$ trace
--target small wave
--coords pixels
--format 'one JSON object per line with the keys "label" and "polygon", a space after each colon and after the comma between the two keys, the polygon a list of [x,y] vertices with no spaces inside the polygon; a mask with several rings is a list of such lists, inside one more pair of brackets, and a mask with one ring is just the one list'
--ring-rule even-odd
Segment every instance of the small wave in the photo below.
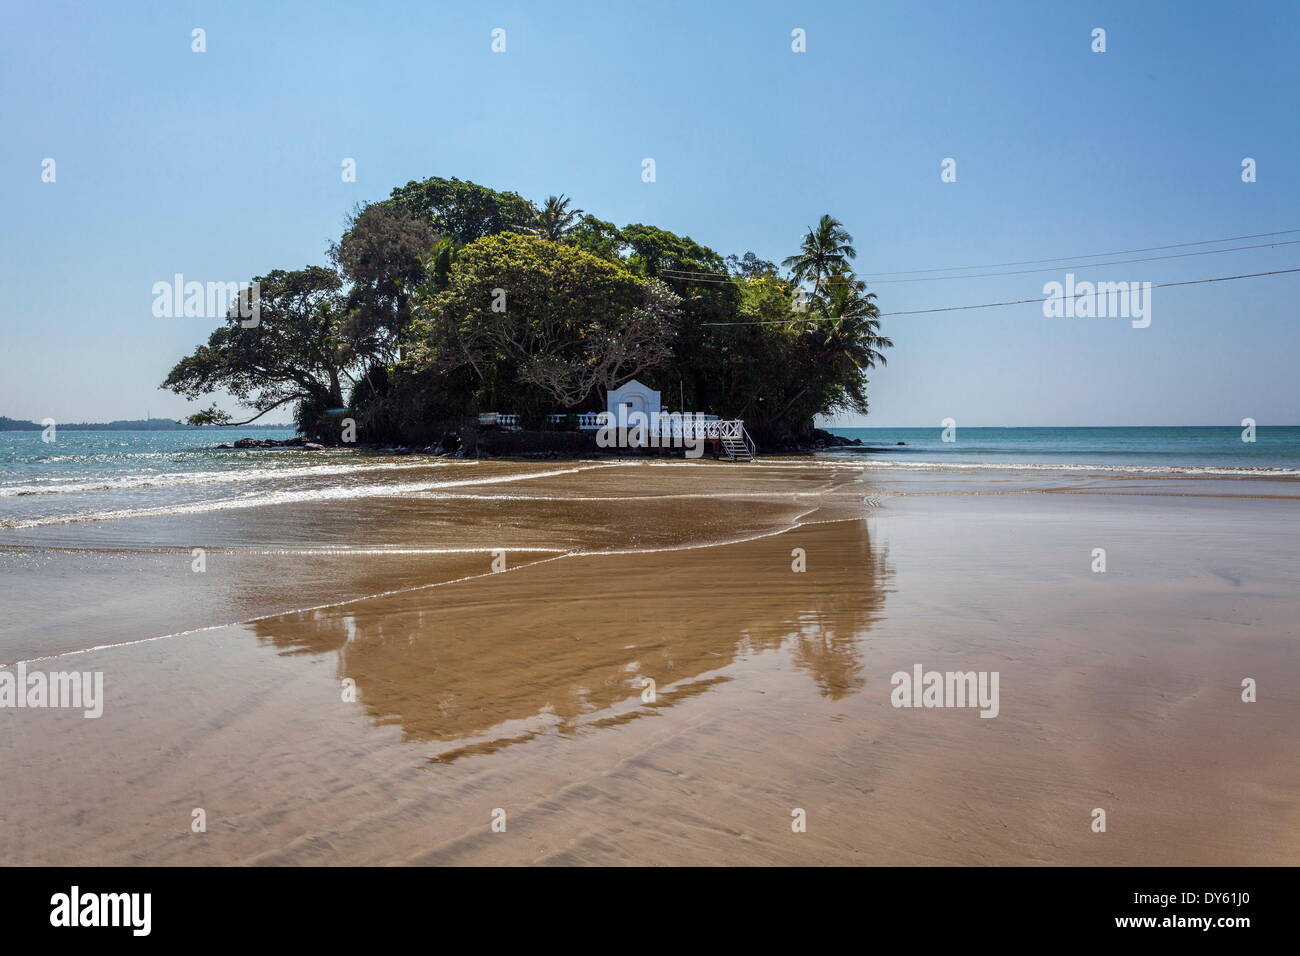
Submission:
{"label": "small wave", "polygon": [[252,492],[241,498],[220,499],[152,508],[53,516],[33,519],[0,522],[0,528],[17,529],[78,522],[99,521],[184,514],[195,514],[284,504],[380,497],[393,497],[460,487],[505,483],[580,472],[600,468],[619,467],[622,463],[604,463],[565,469],[447,481],[431,481],[382,484],[337,486],[310,490],[290,490],[270,492]]}
{"label": "small wave", "polygon": [[1259,466],[1180,466],[1102,465],[1067,463],[914,462],[873,460],[854,464],[866,469],[903,470],[1002,470],[1060,472],[1089,472],[1246,477],[1300,477],[1300,469]]}
{"label": "small wave", "polygon": [[28,496],[123,491],[161,487],[174,487],[229,482],[248,482],[262,479],[327,477],[368,472],[380,472],[439,467],[462,463],[462,461],[437,459],[418,463],[406,462],[397,463],[373,462],[343,465],[318,465],[295,468],[251,468],[210,472],[135,474],[99,478],[94,480],[59,478],[30,479],[26,484],[0,486],[0,498]]}

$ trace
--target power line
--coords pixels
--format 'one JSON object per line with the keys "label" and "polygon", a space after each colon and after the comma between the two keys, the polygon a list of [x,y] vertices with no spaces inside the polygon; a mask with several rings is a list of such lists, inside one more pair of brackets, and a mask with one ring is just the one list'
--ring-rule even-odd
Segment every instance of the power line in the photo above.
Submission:
{"label": "power line", "polygon": [[[1283,242],[1259,244],[1162,256],[1134,258],[1091,263],[1069,263],[1043,268],[1006,272],[951,276],[934,276],[905,279],[890,279],[873,281],[870,285],[1012,276],[1018,275],[1059,271],[1065,269],[1082,269],[1133,263],[1168,260],[1231,252],[1300,244],[1300,240],[1291,240]],[[665,270],[660,273],[684,281],[727,283],[734,280],[723,273],[687,272],[683,270]],[[823,282],[845,282],[850,280],[831,276]],[[704,278],[710,276],[719,278]]]}
{"label": "power line", "polygon": [[[1010,301],[930,309],[879,313],[870,318],[928,314],[978,309],[1079,298],[1086,295],[1110,294],[1112,290],[1098,291],[1090,293],[1077,293],[1071,296],[1036,297]],[[1219,282],[1300,272],[1300,267],[1288,269],[1257,273],[1155,284],[1151,288],[1162,288]],[[838,321],[841,317],[809,317],[778,320],[763,320],[732,322],[712,322],[700,323],[705,326],[738,326],[775,324],[786,325],[802,322],[815,322]]]}
{"label": "power line", "polygon": [[1049,262],[1057,262],[1066,260],[1100,258],[1113,255],[1123,255],[1174,248],[1182,248],[1200,245],[1213,244],[1297,233],[1300,229],[1288,229],[1270,232],[1218,239],[1164,245],[1094,254],[1057,257],[1048,259],[1028,260],[970,266],[873,273],[868,276],[895,276],[950,271],[964,271],[970,269],[1000,268],[1018,265],[1034,265]]}
{"label": "power line", "polygon": [[1267,243],[1161,256],[1136,258],[1092,263],[1070,263],[1042,268],[998,273],[990,273],[950,276],[935,276],[904,279],[888,279],[873,281],[874,285],[912,282],[1011,276],[1017,275],[1058,271],[1065,269],[1080,269],[1141,262],[1158,261],[1245,250],[1300,244],[1300,240],[1292,240],[1284,242]]}

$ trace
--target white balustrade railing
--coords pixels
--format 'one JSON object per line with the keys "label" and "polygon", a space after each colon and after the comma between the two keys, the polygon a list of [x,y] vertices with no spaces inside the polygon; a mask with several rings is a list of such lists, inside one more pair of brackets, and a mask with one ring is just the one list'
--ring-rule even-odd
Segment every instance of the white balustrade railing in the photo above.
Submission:
{"label": "white balustrade railing", "polygon": [[[743,445],[752,457],[756,451],[754,444],[744,427],[744,420],[722,420],[712,414],[669,412],[625,415],[621,422],[613,419],[607,412],[574,413],[577,429],[583,431],[594,431],[607,426],[632,430],[644,429],[644,438],[655,436],[660,439],[715,439]],[[479,416],[480,425],[496,425],[507,428],[520,428],[520,416],[516,414],[484,413]],[[569,417],[564,414],[554,414],[547,417],[548,423],[557,424]]]}
{"label": "white balustrade railing", "polygon": [[[596,430],[608,424],[614,427],[635,427],[643,424],[650,433],[675,436],[722,437],[717,427],[719,420],[716,415],[701,413],[653,413],[640,418],[635,416],[627,417],[622,423],[602,418],[608,413],[592,412],[574,413],[578,430]],[[520,416],[516,414],[498,413],[481,413],[479,417],[479,424],[512,428],[520,426]],[[563,423],[568,416],[564,414],[548,415],[546,421],[552,424]]]}

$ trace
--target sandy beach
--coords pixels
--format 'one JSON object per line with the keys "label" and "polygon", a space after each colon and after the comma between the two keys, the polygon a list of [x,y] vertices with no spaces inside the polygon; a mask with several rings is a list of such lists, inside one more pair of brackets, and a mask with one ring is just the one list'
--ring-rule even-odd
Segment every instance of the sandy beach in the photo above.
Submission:
{"label": "sandy beach", "polygon": [[[1295,481],[1040,473],[883,472],[853,461],[774,460],[761,462],[427,463],[455,475],[436,490],[6,530],[0,552],[14,596],[0,638],[1,660],[35,669],[104,673],[104,714],[95,720],[69,709],[10,709],[0,718],[0,857],[12,864],[1014,864],[1294,864],[1300,861],[1299,659],[1295,647]],[[924,670],[998,672],[1001,703],[993,720],[970,708],[902,709],[891,704],[891,674]],[[207,571],[191,571],[191,548],[206,548]],[[1258,681],[1258,701],[1242,702],[1242,679]],[[1094,548],[1106,549],[1107,571],[1092,571]],[[1106,832],[1093,832],[1094,808],[1106,810]]]}

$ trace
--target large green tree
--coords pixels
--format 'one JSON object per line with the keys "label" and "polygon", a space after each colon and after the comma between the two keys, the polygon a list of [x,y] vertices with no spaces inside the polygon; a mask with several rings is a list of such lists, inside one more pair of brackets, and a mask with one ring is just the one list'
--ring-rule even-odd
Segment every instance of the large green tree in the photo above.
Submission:
{"label": "large green tree", "polygon": [[663,283],[642,281],[629,270],[571,246],[534,237],[508,233],[481,239],[460,249],[445,293],[428,288],[419,300],[413,333],[422,341],[408,364],[413,369],[437,368],[449,373],[468,366],[480,384],[485,410],[522,410],[549,403],[554,412],[602,399],[604,391],[665,362],[670,356],[671,322],[679,301]]}
{"label": "large green tree", "polygon": [[192,400],[224,391],[256,414],[238,422],[215,405],[188,418],[190,424],[246,424],[287,403],[299,403],[299,424],[312,422],[314,413],[343,406],[345,386],[353,382],[364,360],[345,330],[346,316],[339,275],[323,266],[290,271],[276,270],[254,280],[259,287],[257,323],[248,327],[234,309],[224,325],[213,332],[206,343],[178,362],[161,386]]}
{"label": "large green tree", "polygon": [[377,349],[376,360],[392,360],[397,356],[401,336],[410,320],[410,293],[427,278],[427,265],[436,253],[438,239],[428,219],[397,203],[386,201],[361,207],[353,212],[342,239],[331,247],[331,256],[349,285],[347,299],[349,336],[357,343],[373,341]]}
{"label": "large green tree", "polygon": [[509,230],[525,231],[536,221],[538,212],[532,203],[513,192],[495,190],[467,181],[435,177],[420,181],[414,181],[393,190],[390,200],[426,218],[435,232],[449,237],[459,244],[465,244],[480,238]]}

